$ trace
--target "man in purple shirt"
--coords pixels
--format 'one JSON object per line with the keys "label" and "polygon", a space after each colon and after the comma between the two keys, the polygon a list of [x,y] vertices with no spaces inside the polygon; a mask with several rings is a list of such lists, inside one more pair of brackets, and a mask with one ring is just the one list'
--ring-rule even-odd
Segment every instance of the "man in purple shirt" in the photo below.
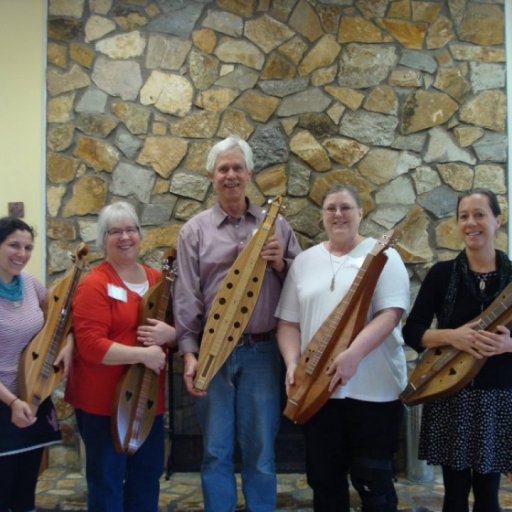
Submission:
{"label": "man in purple shirt", "polygon": [[207,157],[207,171],[218,197],[218,203],[189,220],[180,231],[177,254],[177,276],[174,294],[174,315],[179,346],[184,359],[184,381],[188,391],[196,398],[196,411],[203,436],[203,457],[201,472],[205,512],[231,512],[236,509],[237,495],[233,456],[236,441],[242,452],[242,485],[247,511],[274,512],[276,499],[276,483],[274,445],[280,419],[280,361],[274,334],[276,324],[275,311],[284,279],[291,262],[301,249],[289,224],[279,215],[272,234],[259,255],[268,262],[259,297],[243,336],[211,382],[206,393],[195,390],[193,383],[197,368],[197,359],[202,332],[216,292],[238,255],[266,216],[262,208],[251,204],[245,194],[253,169],[253,153],[248,143],[234,135],[214,145]]}

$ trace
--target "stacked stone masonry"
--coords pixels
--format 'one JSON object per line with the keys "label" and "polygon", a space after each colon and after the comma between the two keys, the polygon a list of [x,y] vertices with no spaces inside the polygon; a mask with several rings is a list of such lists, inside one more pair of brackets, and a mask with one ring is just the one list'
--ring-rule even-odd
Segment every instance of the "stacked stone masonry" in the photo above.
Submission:
{"label": "stacked stone masonry", "polygon": [[[378,237],[397,225],[403,230],[396,246],[411,272],[413,294],[428,267],[436,260],[452,257],[460,247],[453,216],[458,193],[474,187],[488,187],[497,193],[508,218],[506,170],[507,147],[503,0],[185,0],[48,0],[47,93],[47,271],[51,281],[69,267],[68,253],[83,241],[90,244],[92,262],[103,257],[94,246],[96,215],[105,204],[124,199],[136,205],[145,229],[142,251],[143,260],[157,267],[164,248],[175,245],[181,224],[216,200],[205,170],[205,155],[216,141],[234,133],[247,140],[254,149],[256,166],[249,198],[258,205],[277,195],[284,195],[284,212],[305,247],[322,239],[320,203],[324,191],[335,182],[351,183],[361,192],[364,202],[363,233]],[[73,412],[59,399],[67,444],[77,443],[71,424],[65,424]],[[505,228],[499,233],[498,247],[507,248]]]}

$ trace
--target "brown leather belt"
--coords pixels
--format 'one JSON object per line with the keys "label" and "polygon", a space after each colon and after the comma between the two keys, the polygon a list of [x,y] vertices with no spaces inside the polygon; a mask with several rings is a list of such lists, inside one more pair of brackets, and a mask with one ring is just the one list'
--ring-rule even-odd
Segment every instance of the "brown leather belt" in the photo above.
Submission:
{"label": "brown leather belt", "polygon": [[270,341],[275,339],[275,332],[276,331],[272,330],[267,332],[261,333],[243,333],[238,342],[239,345],[250,345],[258,342],[265,341]]}

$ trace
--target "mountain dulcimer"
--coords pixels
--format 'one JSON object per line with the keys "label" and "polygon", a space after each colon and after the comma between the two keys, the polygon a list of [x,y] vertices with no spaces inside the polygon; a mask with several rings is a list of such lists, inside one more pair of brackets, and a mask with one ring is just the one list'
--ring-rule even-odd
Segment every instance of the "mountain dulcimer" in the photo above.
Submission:
{"label": "mountain dulcimer", "polygon": [[[401,400],[407,405],[414,405],[434,399],[448,396],[463,388],[476,376],[484,364],[487,358],[478,359],[466,352],[459,350],[452,346],[443,346],[425,350],[409,379],[407,386],[400,396]],[[477,330],[485,330],[493,333],[500,324],[512,329],[512,283],[510,283],[486,309],[474,320],[478,322]]]}
{"label": "mountain dulcimer", "polygon": [[376,284],[387,259],[384,250],[396,241],[395,231],[389,231],[376,243],[371,252],[367,255],[350,288],[347,293],[322,324],[309,342],[302,354],[294,375],[295,383],[289,390],[284,415],[296,423],[304,423],[316,413],[329,398],[331,394],[328,389],[332,377],[327,374],[327,370],[337,355],[347,348],[364,326]]}
{"label": "mountain dulcimer", "polygon": [[202,337],[194,386],[198,390],[206,390],[211,380],[220,368],[236,345],[248,323],[258,298],[266,271],[267,262],[260,257],[260,252],[273,230],[283,199],[279,196],[272,201],[267,213],[260,226],[235,261],[221,284],[213,301]]}
{"label": "mountain dulcimer", "polygon": [[46,311],[45,322],[42,329],[30,342],[25,348],[21,356],[19,364],[18,381],[20,398],[28,403],[35,412],[39,404],[51,394],[63,379],[63,368],[54,364],[55,359],[61,349],[64,345],[72,325],[71,305],[74,292],[84,270],[88,266],[85,257],[89,251],[87,245],[81,244],[73,256],[74,266],[60,279],[50,287],[47,294],[45,307]]}
{"label": "mountain dulcimer", "polygon": [[[128,366],[117,388],[111,416],[111,425],[113,440],[117,452],[131,455],[135,453],[145,441],[149,434],[153,424],[158,403],[159,382],[160,376],[140,362]],[[173,266],[176,255],[175,249],[169,249],[166,253],[162,262],[162,275],[158,282],[147,291],[143,297],[139,307],[139,325],[145,325],[148,318],[166,321],[171,319],[166,318],[171,294],[172,285],[176,276]]]}

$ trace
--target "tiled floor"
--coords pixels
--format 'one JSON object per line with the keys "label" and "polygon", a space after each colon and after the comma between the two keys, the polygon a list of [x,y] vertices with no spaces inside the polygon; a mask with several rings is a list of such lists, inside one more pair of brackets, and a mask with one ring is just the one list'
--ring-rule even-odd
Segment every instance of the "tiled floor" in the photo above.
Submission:
{"label": "tiled floor", "polygon": [[[37,508],[40,512],[57,511],[86,511],[86,488],[83,475],[79,473],[66,473],[63,469],[51,468],[42,473],[38,487]],[[195,473],[176,473],[168,480],[162,477],[159,512],[199,512],[203,510],[199,475]],[[428,483],[414,483],[403,477],[399,478],[396,485],[399,496],[399,511],[418,512],[440,512],[442,503],[443,489],[440,478],[436,472],[433,481]],[[278,488],[277,511],[295,510],[304,512],[311,511],[311,493],[303,474],[280,474],[278,478]],[[500,498],[503,512],[512,512],[512,483],[503,476]],[[353,511],[359,511],[357,495],[353,494]],[[243,503],[240,502],[239,510],[243,510]]]}

